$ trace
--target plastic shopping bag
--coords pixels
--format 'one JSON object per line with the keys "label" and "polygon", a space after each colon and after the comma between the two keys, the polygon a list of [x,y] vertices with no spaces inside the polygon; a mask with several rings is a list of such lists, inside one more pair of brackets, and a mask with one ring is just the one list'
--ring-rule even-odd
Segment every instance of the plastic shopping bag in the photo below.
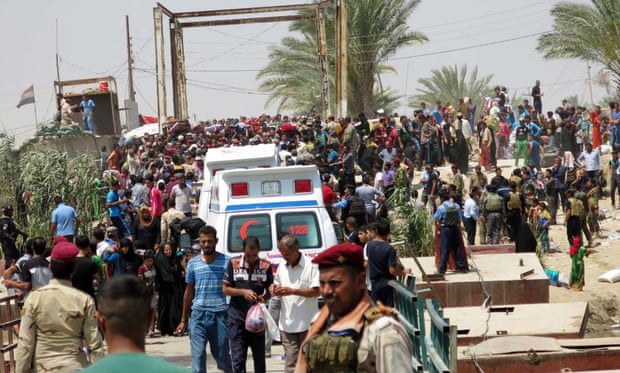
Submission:
{"label": "plastic shopping bag", "polygon": [[271,336],[273,340],[280,342],[280,334],[279,329],[277,324],[268,311],[265,305],[266,304],[260,304],[261,307],[264,313],[266,321],[267,321],[267,330]]}
{"label": "plastic shopping bag", "polygon": [[245,329],[250,332],[255,333],[260,333],[266,330],[266,322],[265,317],[266,313],[262,307],[258,303],[251,306],[246,315],[245,324]]}

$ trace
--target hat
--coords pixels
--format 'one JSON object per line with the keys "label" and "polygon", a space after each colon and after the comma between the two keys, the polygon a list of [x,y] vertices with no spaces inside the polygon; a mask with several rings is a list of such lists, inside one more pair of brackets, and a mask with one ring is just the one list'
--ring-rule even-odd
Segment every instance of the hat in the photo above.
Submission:
{"label": "hat", "polygon": [[74,262],[76,257],[79,253],[79,249],[73,243],[66,241],[60,242],[55,245],[52,250],[51,255],[51,259],[55,261],[65,263],[70,262]]}
{"label": "hat", "polygon": [[361,246],[351,243],[342,243],[330,247],[313,258],[312,263],[318,264],[319,268],[330,267],[345,265],[356,265],[361,266],[364,264],[363,249]]}
{"label": "hat", "polygon": [[457,164],[453,163],[451,164],[451,168],[458,168]]}

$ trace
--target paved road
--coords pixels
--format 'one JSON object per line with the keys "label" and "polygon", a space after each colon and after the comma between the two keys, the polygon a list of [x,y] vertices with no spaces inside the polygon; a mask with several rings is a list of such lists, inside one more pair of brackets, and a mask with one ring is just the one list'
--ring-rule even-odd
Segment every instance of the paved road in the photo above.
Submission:
{"label": "paved road", "polygon": [[[188,337],[171,337],[168,336],[159,338],[147,338],[146,343],[146,352],[150,355],[158,356],[170,362],[186,368],[191,369],[190,346]],[[266,364],[267,372],[283,372],[284,368],[284,361],[279,358],[283,353],[283,349],[281,345],[274,345],[272,348],[272,357],[267,359]],[[215,361],[211,355],[207,353],[207,372],[218,372]],[[248,351],[247,368],[247,372],[254,372],[252,359],[250,350]],[[209,345],[206,350],[209,351]]]}

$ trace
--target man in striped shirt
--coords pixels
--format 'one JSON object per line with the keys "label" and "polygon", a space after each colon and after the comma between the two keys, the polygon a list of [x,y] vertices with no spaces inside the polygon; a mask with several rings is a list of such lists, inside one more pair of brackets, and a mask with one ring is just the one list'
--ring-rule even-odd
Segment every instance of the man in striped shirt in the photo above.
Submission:
{"label": "man in striped shirt", "polygon": [[232,372],[228,338],[228,332],[226,324],[228,307],[223,290],[223,278],[231,257],[214,250],[218,241],[216,228],[206,225],[199,230],[199,240],[201,248],[201,255],[193,258],[188,262],[186,270],[186,287],[183,300],[182,318],[177,328],[177,333],[181,333],[186,327],[191,305],[191,317],[189,325],[191,355],[192,359],[192,372],[197,373],[206,373],[206,345],[208,340],[211,347],[211,352],[217,362],[218,369],[227,372]]}

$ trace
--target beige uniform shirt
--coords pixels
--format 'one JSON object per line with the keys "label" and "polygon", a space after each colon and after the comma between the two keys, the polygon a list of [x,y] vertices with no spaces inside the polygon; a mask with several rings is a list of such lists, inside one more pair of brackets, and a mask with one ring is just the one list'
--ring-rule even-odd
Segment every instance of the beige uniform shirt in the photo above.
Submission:
{"label": "beige uniform shirt", "polygon": [[413,349],[408,335],[400,323],[391,317],[385,316],[371,322],[366,326],[362,333],[358,350],[358,368],[357,372],[362,373],[389,372],[412,372],[412,353]]}
{"label": "beige uniform shirt", "polygon": [[16,356],[16,372],[21,373],[28,373],[32,364],[32,372],[76,372],[89,365],[85,354],[82,349],[82,340],[90,353],[90,362],[93,363],[103,357],[103,345],[97,326],[94,301],[90,296],[72,287],[70,281],[52,279],[49,284],[31,292],[24,305]]}
{"label": "beige uniform shirt", "polygon": [[186,216],[184,213],[175,209],[170,209],[162,214],[160,227],[161,231],[161,238],[162,246],[169,240],[171,236],[170,225],[176,218],[182,219]]}

